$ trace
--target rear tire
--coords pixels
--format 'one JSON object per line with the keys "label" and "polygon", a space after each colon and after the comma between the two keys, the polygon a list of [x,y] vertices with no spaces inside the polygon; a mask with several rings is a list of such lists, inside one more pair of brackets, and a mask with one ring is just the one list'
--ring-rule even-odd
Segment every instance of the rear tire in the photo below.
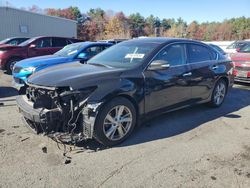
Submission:
{"label": "rear tire", "polygon": [[227,85],[225,80],[221,79],[216,83],[216,84],[213,91],[212,95],[211,100],[208,104],[210,105],[208,106],[215,107],[219,107],[223,104],[225,97],[227,93]]}
{"label": "rear tire", "polygon": [[103,106],[99,112],[96,119],[94,130],[94,136],[97,141],[102,144],[106,146],[113,146],[119,144],[129,137],[131,134],[135,126],[136,122],[136,111],[134,105],[127,99],[122,97],[118,97]]}
{"label": "rear tire", "polygon": [[12,74],[12,71],[14,66],[17,62],[21,60],[21,58],[12,58],[7,62],[6,66],[6,70],[8,74]]}

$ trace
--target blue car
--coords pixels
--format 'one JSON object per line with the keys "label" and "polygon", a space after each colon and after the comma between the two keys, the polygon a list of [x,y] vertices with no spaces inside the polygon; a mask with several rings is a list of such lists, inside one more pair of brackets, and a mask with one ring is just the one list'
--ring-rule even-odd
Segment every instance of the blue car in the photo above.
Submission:
{"label": "blue car", "polygon": [[24,86],[27,79],[30,75],[36,72],[44,69],[48,67],[64,63],[68,63],[76,61],[80,61],[82,63],[86,62],[88,60],[97,54],[109,47],[113,45],[112,43],[100,42],[78,42],[80,43],[76,43],[65,46],[64,48],[52,55],[36,57],[23,60],[16,63],[13,69],[13,85],[18,89],[22,88]]}

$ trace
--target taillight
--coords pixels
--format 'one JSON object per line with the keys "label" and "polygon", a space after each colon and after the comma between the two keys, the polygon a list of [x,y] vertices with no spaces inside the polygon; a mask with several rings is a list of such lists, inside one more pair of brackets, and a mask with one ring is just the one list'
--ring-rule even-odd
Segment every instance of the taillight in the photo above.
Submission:
{"label": "taillight", "polygon": [[233,75],[236,76],[237,76],[238,72],[236,69],[233,69]]}

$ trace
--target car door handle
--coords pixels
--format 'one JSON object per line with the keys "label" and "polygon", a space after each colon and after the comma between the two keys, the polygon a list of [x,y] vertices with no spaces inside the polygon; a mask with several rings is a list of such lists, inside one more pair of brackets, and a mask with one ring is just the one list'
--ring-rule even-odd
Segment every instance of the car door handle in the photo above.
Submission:
{"label": "car door handle", "polygon": [[192,72],[188,72],[188,73],[183,74],[183,77],[192,76]]}
{"label": "car door handle", "polygon": [[212,67],[213,71],[214,70],[218,69],[218,67],[219,66],[215,65],[213,66]]}

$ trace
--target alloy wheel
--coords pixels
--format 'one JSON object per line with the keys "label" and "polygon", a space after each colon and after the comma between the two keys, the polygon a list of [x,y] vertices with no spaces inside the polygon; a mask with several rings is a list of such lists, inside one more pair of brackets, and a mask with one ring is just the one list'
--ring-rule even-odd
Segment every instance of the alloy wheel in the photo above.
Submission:
{"label": "alloy wheel", "polygon": [[217,86],[215,90],[214,99],[214,101],[216,105],[220,105],[223,101],[226,93],[226,87],[224,83],[222,82],[220,82]]}
{"label": "alloy wheel", "polygon": [[114,141],[120,140],[128,133],[131,128],[133,118],[132,120],[132,114],[129,108],[123,105],[119,105],[114,107],[109,111],[104,120],[103,126],[103,130],[105,135],[109,140]]}

